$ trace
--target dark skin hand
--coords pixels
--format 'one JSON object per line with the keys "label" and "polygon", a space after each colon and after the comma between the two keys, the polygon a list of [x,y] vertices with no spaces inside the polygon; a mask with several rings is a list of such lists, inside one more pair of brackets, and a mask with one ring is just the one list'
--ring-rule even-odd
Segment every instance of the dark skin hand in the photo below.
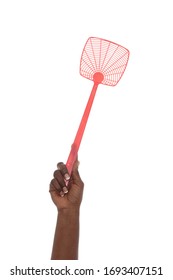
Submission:
{"label": "dark skin hand", "polygon": [[79,219],[80,205],[82,200],[84,183],[82,181],[79,174],[78,169],[79,163],[77,158],[74,164],[72,171],[71,178],[70,177],[67,170],[66,165],[62,163],[58,163],[58,168],[54,173],[54,177],[51,182],[49,192],[50,190],[51,197],[58,210],[58,214],[53,246],[51,260],[78,260],[78,252],[79,230]]}

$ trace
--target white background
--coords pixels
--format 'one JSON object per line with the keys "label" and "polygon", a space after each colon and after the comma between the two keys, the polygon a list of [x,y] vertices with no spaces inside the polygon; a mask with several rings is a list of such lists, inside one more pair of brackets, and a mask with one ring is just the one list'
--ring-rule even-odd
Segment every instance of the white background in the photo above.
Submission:
{"label": "white background", "polygon": [[0,201],[1,229],[0,248],[2,259],[8,268],[24,262],[26,266],[39,262],[42,267],[49,263],[57,214],[48,192],[49,184],[57,162],[66,160],[93,84],[79,75],[79,63],[82,50],[88,37],[95,36],[110,40],[122,45],[130,50],[130,59],[126,71],[119,84],[115,87],[100,86],[98,90],[79,152],[80,172],[85,185],[84,197],[81,208],[79,260],[85,264],[89,262],[91,267],[97,264],[131,266],[163,266],[165,275],[164,279],[171,280],[171,269],[173,244],[172,239],[173,233],[172,220],[173,208],[172,204],[173,170],[173,97],[172,74],[173,55],[172,26],[172,1],[107,0],[67,1],[16,1],[0,1],[0,4],[0,154],[1,168]]}

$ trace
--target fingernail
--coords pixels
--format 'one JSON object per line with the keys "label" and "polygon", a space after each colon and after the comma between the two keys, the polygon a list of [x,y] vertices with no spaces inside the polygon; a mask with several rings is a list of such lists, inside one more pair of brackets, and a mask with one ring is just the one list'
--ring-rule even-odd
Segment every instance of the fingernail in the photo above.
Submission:
{"label": "fingernail", "polygon": [[62,190],[60,193],[61,198],[62,197],[64,197],[64,192]]}
{"label": "fingernail", "polygon": [[64,176],[65,180],[67,180],[67,182],[70,178],[69,174],[67,172]]}
{"label": "fingernail", "polygon": [[68,193],[68,191],[67,187],[63,187],[63,190],[64,194]]}

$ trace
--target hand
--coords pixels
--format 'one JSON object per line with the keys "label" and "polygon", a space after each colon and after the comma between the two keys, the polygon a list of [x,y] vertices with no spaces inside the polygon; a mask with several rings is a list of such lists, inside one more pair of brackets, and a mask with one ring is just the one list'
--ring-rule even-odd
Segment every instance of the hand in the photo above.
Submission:
{"label": "hand", "polygon": [[[54,179],[51,180],[49,192],[50,192],[52,199],[56,206],[57,206],[58,210],[65,209],[79,208],[82,200],[83,190],[84,184],[81,179],[78,170],[79,163],[77,158],[74,164],[72,171],[71,178],[70,177],[67,170],[66,165],[62,163],[58,163],[57,165],[58,169],[54,172]],[[65,183],[68,182],[68,184]]]}

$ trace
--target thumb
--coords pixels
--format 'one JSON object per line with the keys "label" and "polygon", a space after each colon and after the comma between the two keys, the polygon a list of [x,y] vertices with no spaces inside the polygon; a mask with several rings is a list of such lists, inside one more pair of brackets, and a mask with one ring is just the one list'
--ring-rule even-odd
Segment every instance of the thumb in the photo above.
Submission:
{"label": "thumb", "polygon": [[81,183],[80,182],[81,180],[78,169],[80,162],[78,161],[78,157],[77,157],[75,162],[74,163],[72,170],[72,175],[71,173],[73,181],[75,184]]}
{"label": "thumb", "polygon": [[72,172],[77,172],[78,170],[79,165],[80,163],[78,159],[78,156],[77,156],[75,161],[73,165]]}

